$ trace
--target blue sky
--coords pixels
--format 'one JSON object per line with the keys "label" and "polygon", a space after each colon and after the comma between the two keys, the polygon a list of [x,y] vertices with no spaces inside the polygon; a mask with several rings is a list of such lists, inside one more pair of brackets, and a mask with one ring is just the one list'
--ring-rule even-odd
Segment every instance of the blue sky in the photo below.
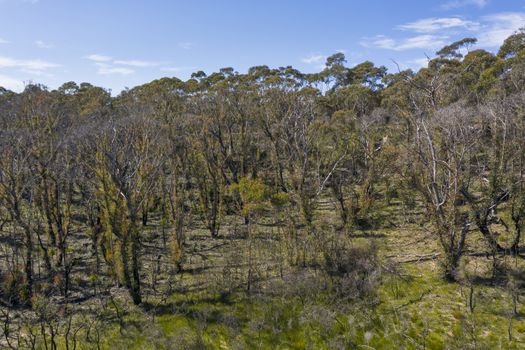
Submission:
{"label": "blue sky", "polygon": [[305,72],[320,71],[327,55],[340,51],[344,52],[350,65],[368,60],[394,69],[393,59],[402,67],[418,68],[440,47],[463,37],[477,37],[481,48],[495,51],[506,37],[525,24],[525,0],[371,0],[367,1],[335,0],[165,0],[0,0],[0,85],[19,92],[29,82],[43,83],[53,89],[67,81],[86,82],[112,89],[114,93],[165,76],[175,76],[186,80],[193,71],[202,70],[209,73],[224,67],[232,67],[244,73],[249,67],[264,64],[274,67],[291,65]]}

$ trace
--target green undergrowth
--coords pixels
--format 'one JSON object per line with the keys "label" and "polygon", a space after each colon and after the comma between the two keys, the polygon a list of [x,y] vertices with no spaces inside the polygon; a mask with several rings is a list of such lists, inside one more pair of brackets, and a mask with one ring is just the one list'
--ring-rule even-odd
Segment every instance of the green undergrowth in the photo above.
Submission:
{"label": "green undergrowth", "polygon": [[[304,267],[305,279],[300,269],[290,272],[297,279],[288,281],[273,276],[273,281],[249,294],[243,291],[227,295],[214,292],[213,288],[194,288],[172,294],[162,302],[149,297],[141,307],[135,307],[121,298],[116,304],[123,316],[120,321],[113,316],[100,329],[98,346],[81,332],[77,349],[351,349],[525,349],[525,307],[519,299],[514,313],[512,296],[505,282],[491,280],[487,273],[491,260],[486,257],[464,257],[463,271],[471,271],[477,278],[459,283],[449,283],[442,278],[438,259],[431,258],[439,248],[423,234],[424,228],[415,225],[400,229],[392,228],[371,232],[358,232],[352,239],[354,245],[374,241],[379,249],[379,256],[384,266],[381,282],[373,295],[365,295],[357,299],[345,298],[335,292],[326,276],[317,285],[302,281],[316,272],[312,267]],[[197,285],[204,279],[213,284],[215,271],[210,270],[201,276],[186,272],[179,279],[188,285]],[[506,266],[523,265],[522,261],[505,261]],[[58,348],[65,348],[62,338]],[[220,257],[213,256],[219,266]]]}
{"label": "green undergrowth", "polygon": [[[471,313],[469,306],[469,287],[444,282],[434,273],[427,272],[428,266],[424,264],[405,268],[401,276],[388,277],[372,304],[362,301],[353,301],[343,305],[334,305],[328,294],[320,294],[316,300],[305,301],[298,298],[232,296],[228,298],[222,298],[199,292],[173,295],[165,304],[153,310],[153,304],[130,313],[125,317],[124,328],[115,323],[104,332],[101,345],[105,349],[338,349],[346,348],[381,349],[521,349],[525,347],[525,307],[519,306],[517,315],[512,314],[512,301],[502,288],[489,285],[478,285],[474,287],[474,307]],[[90,345],[83,344],[82,348],[90,349]]]}

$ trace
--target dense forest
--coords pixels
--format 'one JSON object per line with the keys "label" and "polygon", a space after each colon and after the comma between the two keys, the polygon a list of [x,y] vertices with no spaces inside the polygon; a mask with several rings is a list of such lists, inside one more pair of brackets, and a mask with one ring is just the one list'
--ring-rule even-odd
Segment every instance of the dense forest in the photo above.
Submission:
{"label": "dense forest", "polygon": [[507,38],[497,53],[475,49],[476,39],[466,38],[440,49],[424,69],[389,71],[368,61],[349,67],[342,52],[329,57],[322,72],[307,75],[289,66],[276,69],[257,65],[243,75],[228,67],[209,75],[199,70],[187,81],[166,77],[112,96],[108,90],[85,83],[69,82],[54,90],[32,83],[21,94],[0,88],[0,343],[2,349],[199,349],[204,348],[341,349],[525,349],[525,270],[522,232],[525,228],[525,29]]}

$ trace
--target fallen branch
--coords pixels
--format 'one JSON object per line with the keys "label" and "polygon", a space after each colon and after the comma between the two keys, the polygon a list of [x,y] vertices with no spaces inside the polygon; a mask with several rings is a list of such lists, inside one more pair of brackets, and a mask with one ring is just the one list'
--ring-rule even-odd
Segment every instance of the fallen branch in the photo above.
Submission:
{"label": "fallen branch", "polygon": [[407,260],[401,261],[398,263],[407,263],[420,262],[424,261],[433,260],[441,256],[441,253],[432,253],[434,254],[420,255],[414,255],[414,258]]}
{"label": "fallen branch", "polygon": [[418,298],[410,300],[407,302],[394,308],[393,310],[394,312],[399,310],[412,304],[419,302],[427,295],[431,293],[431,290],[429,289],[421,294]]}

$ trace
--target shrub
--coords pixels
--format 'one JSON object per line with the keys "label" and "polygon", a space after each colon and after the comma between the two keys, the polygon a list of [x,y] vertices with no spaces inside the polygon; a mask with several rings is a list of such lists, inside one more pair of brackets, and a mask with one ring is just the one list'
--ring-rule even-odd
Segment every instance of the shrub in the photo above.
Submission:
{"label": "shrub", "polygon": [[326,271],[333,279],[335,289],[337,293],[346,298],[353,299],[357,299],[366,296],[373,295],[380,282],[381,274],[381,265],[377,255],[378,250],[376,245],[372,243],[365,243],[358,245],[340,238],[325,246],[324,253],[325,264],[324,267]]}
{"label": "shrub", "polygon": [[25,277],[21,271],[8,271],[3,274],[0,274],[0,297],[4,300],[13,305],[23,304],[28,302],[28,293],[26,284]]}

